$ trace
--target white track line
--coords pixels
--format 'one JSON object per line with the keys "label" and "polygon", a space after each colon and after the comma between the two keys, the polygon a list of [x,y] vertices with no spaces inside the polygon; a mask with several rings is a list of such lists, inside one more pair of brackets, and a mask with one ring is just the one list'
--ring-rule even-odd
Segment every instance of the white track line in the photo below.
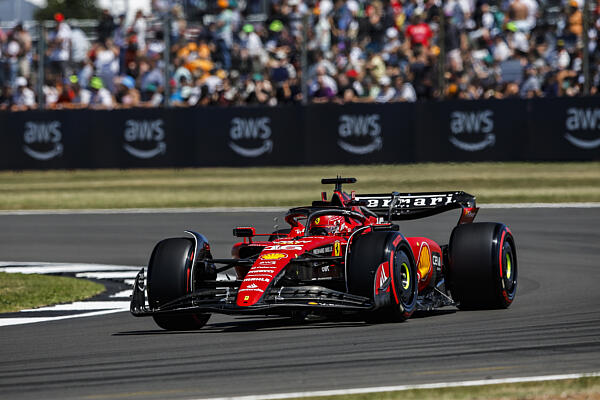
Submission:
{"label": "white track line", "polygon": [[207,213],[254,212],[285,212],[290,208],[280,207],[208,207],[206,208],[135,208],[113,209],[75,209],[53,210],[8,210],[0,211],[0,215],[48,215],[91,214],[144,214],[167,213],[179,214],[182,213]]}
{"label": "white track line", "polygon": [[129,310],[130,306],[130,301],[79,301],[66,304],[60,304],[37,308],[21,310],[21,312],[57,311],[75,311],[106,310]]}
{"label": "white track line", "polygon": [[[60,215],[83,214],[150,214],[165,213],[170,214],[193,213],[230,213],[235,212],[244,213],[257,212],[255,213],[274,212],[286,212],[289,208],[281,207],[208,207],[204,208],[140,208],[112,209],[88,209],[78,210],[74,209],[56,210],[10,210],[0,211],[0,216],[21,215]],[[503,203],[478,204],[482,208],[498,208],[502,209],[521,208],[600,208],[600,202],[588,202],[572,203]]]}
{"label": "white track line", "polygon": [[20,325],[33,323],[53,321],[61,320],[66,319],[86,317],[96,316],[126,311],[122,309],[106,309],[108,310],[94,311],[92,312],[73,315],[69,315],[48,317],[41,317],[19,318],[0,318],[0,326]]}
{"label": "white track line", "polygon": [[549,208],[600,208],[600,202],[584,202],[578,203],[516,203],[502,204],[498,203],[486,204],[477,204],[482,209],[490,208],[491,209],[501,209],[522,208],[526,209]]}
{"label": "white track line", "polygon": [[9,273],[38,274],[63,273],[72,273],[96,271],[138,271],[143,267],[111,265],[95,264],[63,263],[49,263],[41,262],[37,263],[17,262],[10,262],[0,262],[0,271]]}
{"label": "white track line", "polygon": [[197,399],[200,400],[268,400],[311,397],[328,396],[337,396],[398,391],[402,391],[418,389],[433,389],[457,387],[478,386],[515,383],[534,382],[557,380],[576,379],[586,377],[596,377],[600,376],[600,372],[585,373],[539,376],[507,378],[479,380],[423,384],[390,386],[359,388],[349,389],[316,391],[257,395],[225,397]]}
{"label": "white track line", "polygon": [[139,271],[137,269],[132,271],[116,272],[82,272],[75,275],[76,278],[101,279],[110,279],[112,280],[117,279],[121,280],[128,279],[135,279]]}
{"label": "white track line", "polygon": [[111,298],[130,298],[132,294],[132,289],[128,289],[120,292],[115,293],[109,296]]}

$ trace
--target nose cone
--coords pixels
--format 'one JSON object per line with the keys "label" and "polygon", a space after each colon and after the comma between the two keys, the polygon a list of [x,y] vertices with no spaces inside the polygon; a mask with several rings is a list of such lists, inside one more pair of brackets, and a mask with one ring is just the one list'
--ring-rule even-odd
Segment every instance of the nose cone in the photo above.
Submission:
{"label": "nose cone", "polygon": [[248,306],[256,304],[262,297],[272,281],[289,262],[293,258],[297,255],[293,252],[263,251],[260,257],[256,260],[254,264],[247,274],[239,289],[236,302],[238,306]]}

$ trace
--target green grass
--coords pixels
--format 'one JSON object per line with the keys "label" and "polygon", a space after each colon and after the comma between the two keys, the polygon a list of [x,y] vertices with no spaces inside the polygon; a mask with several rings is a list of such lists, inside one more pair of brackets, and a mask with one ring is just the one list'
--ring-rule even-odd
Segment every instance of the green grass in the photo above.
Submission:
{"label": "green grass", "polygon": [[463,190],[475,195],[480,203],[501,202],[600,202],[600,162],[567,163],[481,163],[344,166],[227,168],[152,169],[0,172],[0,210],[34,209],[138,208],[236,206],[287,206],[307,203],[318,198],[321,191],[331,189],[320,184],[320,178],[340,175],[358,177],[358,184],[345,187],[358,193]]}
{"label": "green grass", "polygon": [[43,275],[10,273],[0,272],[0,313],[18,311],[23,309],[40,307],[46,305],[82,300],[100,293],[105,289],[103,285],[88,280],[66,277]]}
{"label": "green grass", "polygon": [[587,377],[578,379],[512,384],[503,384],[435,389],[425,389],[352,395],[316,397],[303,398],[313,400],[412,400],[430,399],[441,400],[499,399],[541,400],[558,399],[566,399],[577,400],[581,399],[600,400],[600,377]]}

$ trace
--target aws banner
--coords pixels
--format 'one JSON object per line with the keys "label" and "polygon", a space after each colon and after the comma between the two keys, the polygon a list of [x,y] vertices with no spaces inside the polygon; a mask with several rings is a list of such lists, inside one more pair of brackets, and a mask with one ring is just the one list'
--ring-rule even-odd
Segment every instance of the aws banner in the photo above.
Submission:
{"label": "aws banner", "polygon": [[248,108],[211,108],[174,110],[176,117],[174,122],[177,132],[186,132],[192,150],[191,165],[222,166],[245,166],[290,165],[301,164],[304,160],[304,138],[302,109],[297,107],[268,108],[264,107],[252,107]]}
{"label": "aws banner", "polygon": [[333,104],[308,106],[304,119],[305,127],[306,152],[305,159],[308,164],[319,164],[404,163],[415,161],[414,144],[415,131],[414,104],[350,104],[342,106]]}
{"label": "aws banner", "polygon": [[371,104],[317,104],[306,107],[279,107],[141,109],[104,111],[82,110],[14,112],[0,112],[0,169],[140,168],[202,166],[256,166],[279,165],[400,163],[436,161],[493,161],[600,160],[600,97],[488,101],[454,101],[419,103]]}
{"label": "aws banner", "polygon": [[521,138],[526,134],[527,120],[526,102],[521,100],[489,101],[484,102],[466,101],[453,101],[433,103],[419,103],[417,110],[417,127],[415,139],[417,159],[421,161],[490,161],[495,160],[510,161],[526,159],[527,148],[518,145]]}
{"label": "aws banner", "polygon": [[600,96],[590,98],[573,98],[541,99],[530,103],[530,116],[528,130],[529,135],[528,152],[528,157],[533,160],[581,160],[600,159]]}

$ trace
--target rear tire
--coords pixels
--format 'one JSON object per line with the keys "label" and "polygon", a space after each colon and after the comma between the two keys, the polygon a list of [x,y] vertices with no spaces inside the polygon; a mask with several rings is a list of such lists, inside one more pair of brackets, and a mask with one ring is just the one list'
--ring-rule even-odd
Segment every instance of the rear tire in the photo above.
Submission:
{"label": "rear tire", "polygon": [[472,223],[455,227],[450,238],[449,249],[449,276],[450,288],[453,299],[458,302],[460,309],[491,309],[506,308],[511,305],[516,295],[518,271],[515,242],[511,232],[505,225],[498,223]]}
{"label": "rear tire", "polygon": [[[381,308],[377,310],[370,316],[369,320],[379,321],[383,320],[404,321],[410,317],[416,308],[418,286],[416,264],[409,245],[398,232],[372,232],[355,238],[351,244],[351,252],[348,259],[347,274],[347,281],[349,293],[371,298]],[[387,262],[390,266],[389,277],[389,290],[384,297],[381,292],[376,293],[380,283],[377,272],[380,265]],[[384,281],[388,280],[383,276]]]}
{"label": "rear tire", "polygon": [[[194,247],[194,241],[187,238],[171,238],[163,240],[156,245],[151,256],[148,268],[148,298],[150,307],[156,309],[191,292],[193,278],[191,271]],[[157,314],[152,316],[157,325],[166,330],[185,330],[198,329],[205,325],[211,314],[194,313],[192,314]]]}

